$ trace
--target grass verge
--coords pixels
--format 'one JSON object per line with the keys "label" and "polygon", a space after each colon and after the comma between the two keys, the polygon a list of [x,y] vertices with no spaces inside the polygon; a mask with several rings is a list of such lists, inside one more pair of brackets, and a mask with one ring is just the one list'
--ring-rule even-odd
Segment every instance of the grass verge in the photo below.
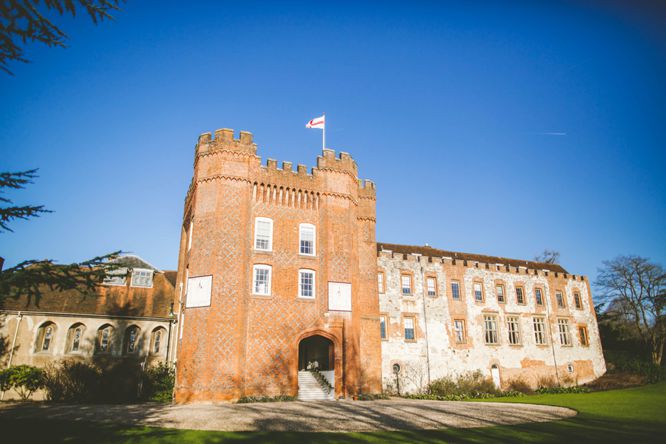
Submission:
{"label": "grass verge", "polygon": [[565,420],[553,422],[469,429],[446,429],[442,430],[358,433],[242,432],[214,432],[143,427],[123,427],[122,425],[50,420],[46,419],[38,421],[0,419],[0,425],[4,437],[9,437],[9,442],[60,442],[77,443],[81,442],[110,443],[256,443],[260,442],[279,443],[374,443],[383,442],[406,443],[472,443],[495,442],[554,443],[576,443],[663,442],[666,431],[666,416],[663,411],[666,404],[666,382],[637,388],[580,394],[539,395],[514,398],[499,398],[480,402],[510,402],[554,405],[572,408],[579,412],[578,416]]}

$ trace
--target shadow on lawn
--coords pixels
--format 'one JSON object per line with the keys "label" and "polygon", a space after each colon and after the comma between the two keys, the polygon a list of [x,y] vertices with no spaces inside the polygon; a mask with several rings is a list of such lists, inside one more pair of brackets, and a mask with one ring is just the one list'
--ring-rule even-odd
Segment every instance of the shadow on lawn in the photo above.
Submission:
{"label": "shadow on lawn", "polygon": [[113,424],[82,421],[7,419],[0,416],[0,426],[5,437],[21,438],[25,442],[90,442],[101,443],[124,442],[132,443],[145,442],[176,443],[185,442],[215,443],[219,442],[242,443],[333,443],[337,444],[379,442],[410,443],[439,443],[443,442],[464,443],[493,442],[561,443],[594,442],[612,443],[617,442],[663,442],[664,424],[634,421],[630,422],[612,421],[587,414],[566,420],[553,422],[468,429],[449,429],[434,431],[411,431],[355,433],[351,434],[299,432],[214,432],[143,427],[123,426]]}

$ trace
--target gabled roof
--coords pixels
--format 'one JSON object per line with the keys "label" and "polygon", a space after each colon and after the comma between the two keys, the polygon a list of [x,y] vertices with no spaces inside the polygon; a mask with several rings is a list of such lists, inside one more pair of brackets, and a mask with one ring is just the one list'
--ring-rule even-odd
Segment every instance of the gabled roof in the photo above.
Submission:
{"label": "gabled roof", "polygon": [[514,259],[476,254],[449,251],[433,248],[429,246],[417,246],[383,243],[377,242],[377,251],[388,250],[400,254],[418,254],[430,257],[449,257],[453,259],[493,264],[499,264],[510,265],[514,267],[525,267],[531,269],[542,270],[546,270],[554,272],[567,273],[565,269],[558,264],[554,264],[524,260]]}
{"label": "gabled roof", "polygon": [[138,256],[133,254],[124,254],[109,262],[116,263],[125,267],[130,268],[138,268],[149,269],[161,273],[162,271],[145,260]]}

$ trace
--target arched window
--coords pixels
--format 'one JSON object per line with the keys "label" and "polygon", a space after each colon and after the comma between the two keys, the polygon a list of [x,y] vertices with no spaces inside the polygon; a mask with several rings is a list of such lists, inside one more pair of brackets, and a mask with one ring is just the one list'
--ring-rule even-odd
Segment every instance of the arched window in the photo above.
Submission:
{"label": "arched window", "polygon": [[151,347],[150,352],[153,354],[160,354],[166,344],[166,329],[162,327],[157,327],[152,331]]}
{"label": "arched window", "polygon": [[50,352],[53,348],[53,344],[55,337],[56,328],[56,324],[52,322],[48,321],[41,325],[39,329],[36,344],[36,352]]}
{"label": "arched window", "polygon": [[105,324],[98,329],[96,347],[96,351],[102,353],[107,353],[111,352],[113,344],[113,336],[114,330],[112,326],[108,324]]}
{"label": "arched window", "polygon": [[83,335],[85,330],[85,326],[81,323],[77,323],[72,325],[69,329],[67,339],[67,353],[75,353],[80,352],[83,344]]}
{"label": "arched window", "polygon": [[140,331],[139,326],[133,325],[126,329],[125,336],[125,345],[124,349],[125,353],[129,354],[133,354],[138,352],[139,347]]}

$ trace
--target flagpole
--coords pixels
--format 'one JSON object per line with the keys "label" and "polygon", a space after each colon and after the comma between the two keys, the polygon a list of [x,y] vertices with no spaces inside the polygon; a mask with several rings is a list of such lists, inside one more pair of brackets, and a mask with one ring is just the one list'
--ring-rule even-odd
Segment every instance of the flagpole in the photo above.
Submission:
{"label": "flagpole", "polygon": [[[325,143],[326,137],[325,139],[326,131],[326,123],[324,123],[324,126],[322,136],[322,149],[324,149],[326,148]],[[323,113],[324,119],[325,122],[325,113]]]}

